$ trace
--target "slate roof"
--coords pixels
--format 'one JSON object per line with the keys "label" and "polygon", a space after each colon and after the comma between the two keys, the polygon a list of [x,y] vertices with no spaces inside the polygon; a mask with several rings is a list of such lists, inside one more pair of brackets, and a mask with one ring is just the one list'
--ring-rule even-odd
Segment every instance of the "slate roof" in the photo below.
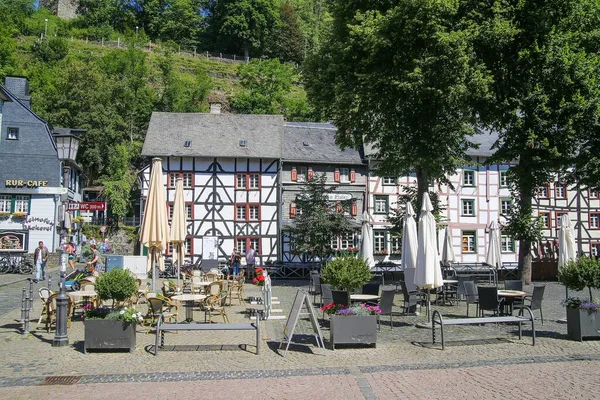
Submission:
{"label": "slate roof", "polygon": [[[174,113],[154,112],[151,117],[142,152],[142,156],[189,156],[218,157],[273,158],[281,159],[283,144],[283,116],[279,115],[214,114],[200,113]],[[246,140],[247,147],[240,147],[240,140]],[[189,147],[183,147],[186,141],[190,142]]]}
{"label": "slate roof", "polygon": [[[492,147],[498,139],[498,133],[496,132],[485,130],[478,130],[478,132],[471,136],[471,143],[479,144],[479,148],[475,149],[469,149],[466,154],[473,157],[490,157],[493,153]],[[374,148],[374,144],[364,144],[364,152],[366,158],[374,158],[378,150]]]}
{"label": "slate roof", "polygon": [[283,160],[290,162],[303,162],[337,164],[362,164],[361,154],[356,150],[350,149],[341,150],[335,142],[336,127],[331,124],[325,123],[304,123],[291,122],[284,125],[284,141]]}

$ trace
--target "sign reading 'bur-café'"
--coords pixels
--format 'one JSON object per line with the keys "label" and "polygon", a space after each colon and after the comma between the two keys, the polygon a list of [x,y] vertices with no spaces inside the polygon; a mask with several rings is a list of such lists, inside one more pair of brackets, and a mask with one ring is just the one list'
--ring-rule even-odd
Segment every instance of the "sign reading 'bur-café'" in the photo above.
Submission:
{"label": "sign reading 'bur-caf\u00e9'", "polygon": [[5,187],[9,188],[10,187],[26,187],[30,188],[45,187],[49,184],[47,180],[22,180],[8,179],[6,180],[5,181]]}

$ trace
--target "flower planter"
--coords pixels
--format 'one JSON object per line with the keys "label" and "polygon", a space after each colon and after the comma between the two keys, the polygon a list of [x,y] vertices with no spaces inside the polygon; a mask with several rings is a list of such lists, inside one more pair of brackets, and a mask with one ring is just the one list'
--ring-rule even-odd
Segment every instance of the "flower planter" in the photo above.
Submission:
{"label": "flower planter", "polygon": [[567,308],[567,330],[569,339],[581,341],[585,338],[600,338],[600,313],[598,312],[571,308]]}
{"label": "flower planter", "polygon": [[89,320],[85,320],[84,351],[85,354],[90,349],[127,349],[131,352],[135,349],[136,343],[136,324],[122,321],[106,320]]}
{"label": "flower planter", "polygon": [[376,344],[377,338],[377,315],[372,315],[360,316],[354,315],[346,316],[332,315],[330,327],[330,340],[334,350],[336,344]]}

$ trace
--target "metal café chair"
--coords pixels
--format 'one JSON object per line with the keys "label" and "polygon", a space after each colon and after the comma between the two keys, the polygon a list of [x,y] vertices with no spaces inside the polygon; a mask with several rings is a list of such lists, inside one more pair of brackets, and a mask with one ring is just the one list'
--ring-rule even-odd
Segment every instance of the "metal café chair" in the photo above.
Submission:
{"label": "metal caf\u00e9 chair", "polygon": [[393,329],[393,304],[395,293],[395,289],[390,289],[388,290],[383,290],[381,293],[381,297],[378,305],[381,311],[377,318],[378,322],[378,330],[381,330],[380,317],[383,315],[390,315],[390,328]]}
{"label": "metal caf\u00e9 chair", "polygon": [[334,290],[332,291],[332,295],[333,303],[336,305],[343,305],[347,307],[351,306],[350,305],[350,295],[348,291],[344,291]]}
{"label": "metal caf\u00e9 chair", "polygon": [[490,287],[484,286],[477,287],[478,293],[479,307],[479,311],[483,317],[485,311],[493,311],[495,315],[500,315],[501,307],[503,306],[504,302],[498,298],[498,289],[494,286]]}

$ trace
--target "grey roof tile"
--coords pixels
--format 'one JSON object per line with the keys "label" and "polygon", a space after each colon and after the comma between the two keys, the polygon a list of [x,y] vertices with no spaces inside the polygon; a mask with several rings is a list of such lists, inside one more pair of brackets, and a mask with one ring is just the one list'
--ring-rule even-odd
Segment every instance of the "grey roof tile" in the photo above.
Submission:
{"label": "grey roof tile", "polygon": [[[142,156],[189,156],[218,157],[273,158],[281,159],[283,143],[283,116],[279,115],[218,114],[196,113],[174,113],[154,112],[151,117],[142,152]],[[247,147],[240,147],[240,140],[246,140]],[[183,147],[186,141],[190,142],[190,147]]]}
{"label": "grey roof tile", "polygon": [[361,154],[356,150],[348,148],[342,151],[335,141],[336,127],[330,124],[316,123],[286,123],[284,127],[284,142],[283,161],[306,162],[316,162],[334,164],[362,164]]}

